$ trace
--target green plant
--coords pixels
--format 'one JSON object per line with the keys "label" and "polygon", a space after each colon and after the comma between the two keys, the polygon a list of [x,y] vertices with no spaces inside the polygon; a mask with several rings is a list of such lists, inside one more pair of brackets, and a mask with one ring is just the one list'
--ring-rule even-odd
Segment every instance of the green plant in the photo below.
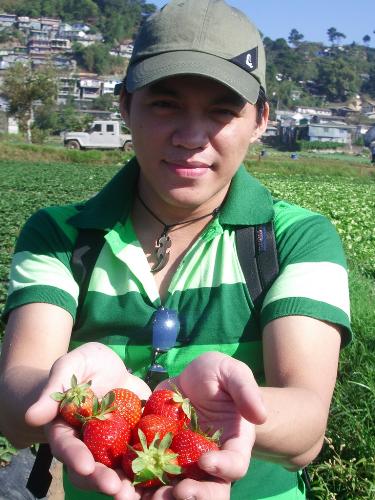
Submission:
{"label": "green plant", "polygon": [[17,454],[17,450],[10,444],[6,438],[0,435],[0,467],[8,464],[11,460],[14,455]]}
{"label": "green plant", "polygon": [[345,144],[339,142],[323,141],[313,141],[301,140],[297,140],[296,142],[296,146],[298,150],[302,151],[321,150],[335,150],[341,148],[345,148]]}
{"label": "green plant", "polygon": [[[350,287],[354,340],[341,354],[338,378],[331,409],[325,444],[318,458],[309,468],[316,500],[369,500],[374,498],[375,470],[375,435],[373,427],[373,410],[375,406],[375,218],[375,175],[364,158],[345,155],[301,152],[298,162],[291,160],[288,154],[270,150],[266,158],[258,160],[257,152],[250,151],[246,163],[250,171],[270,189],[275,196],[320,212],[328,216],[337,227],[345,247],[350,269]],[[0,229],[0,304],[4,305],[11,256],[19,230],[30,214],[42,206],[69,203],[85,199],[94,194],[115,174],[128,157],[122,151],[70,151],[60,147],[0,143],[0,157],[9,159],[0,161],[0,211],[2,218]],[[0,457],[4,454],[7,462],[16,451],[0,435]]]}

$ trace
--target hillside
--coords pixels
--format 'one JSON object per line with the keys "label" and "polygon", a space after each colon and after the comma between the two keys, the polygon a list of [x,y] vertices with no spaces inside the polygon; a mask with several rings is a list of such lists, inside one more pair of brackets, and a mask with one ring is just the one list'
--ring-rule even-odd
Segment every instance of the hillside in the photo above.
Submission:
{"label": "hillside", "polygon": [[[365,100],[375,100],[375,49],[368,46],[372,38],[364,33],[363,44],[345,44],[346,35],[327,25],[327,44],[304,40],[304,35],[296,29],[292,30],[287,40],[280,38],[272,41],[265,33],[264,40],[268,60],[267,73],[267,93],[270,100],[272,109],[289,108],[295,105],[324,107],[331,105],[350,104],[352,99],[359,95]],[[87,71],[103,74],[113,74],[113,68],[122,67],[123,62],[114,60],[108,57],[108,51],[122,43],[131,40],[137,32],[142,20],[156,9],[155,5],[144,0],[46,0],[0,0],[0,11],[19,15],[35,17],[43,16],[60,18],[64,23],[83,22],[90,27],[90,33],[101,33],[103,41],[90,48],[74,47],[74,57],[80,67]],[[9,42],[8,47],[22,37],[23,33],[15,30],[8,33],[1,31],[0,40],[3,48]]]}

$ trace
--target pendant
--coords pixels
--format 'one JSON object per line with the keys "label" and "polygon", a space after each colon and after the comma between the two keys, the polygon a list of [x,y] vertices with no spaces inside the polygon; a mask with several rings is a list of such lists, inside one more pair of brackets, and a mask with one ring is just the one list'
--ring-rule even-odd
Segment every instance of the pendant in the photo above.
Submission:
{"label": "pendant", "polygon": [[168,235],[163,233],[157,241],[156,246],[156,255],[157,261],[153,267],[152,266],[151,272],[157,272],[164,268],[168,262],[169,258],[169,249],[171,246],[171,240]]}

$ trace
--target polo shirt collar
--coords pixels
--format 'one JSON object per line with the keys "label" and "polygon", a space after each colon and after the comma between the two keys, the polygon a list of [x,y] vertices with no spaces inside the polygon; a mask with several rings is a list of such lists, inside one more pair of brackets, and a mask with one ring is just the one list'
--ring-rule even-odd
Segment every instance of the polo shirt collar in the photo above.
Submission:
{"label": "polo shirt collar", "polygon": [[77,228],[110,230],[119,222],[124,222],[130,213],[136,193],[139,170],[138,163],[135,156],[106,184],[102,190],[86,202],[78,207],[79,212],[71,218],[69,222]]}
{"label": "polo shirt collar", "polygon": [[236,225],[253,225],[262,224],[272,220],[274,213],[272,196],[268,190],[252,176],[248,172],[245,167],[241,164],[233,179],[225,203],[219,214],[219,220],[221,224]]}
{"label": "polo shirt collar", "polygon": [[[78,206],[78,213],[70,219],[70,223],[77,228],[110,230],[119,222],[125,222],[131,210],[136,192],[139,173],[139,166],[135,156],[107,183],[101,191],[82,205]],[[220,224],[235,225],[253,225],[268,222],[274,215],[272,198],[270,192],[248,173],[242,164],[233,178],[227,197],[218,217]]]}

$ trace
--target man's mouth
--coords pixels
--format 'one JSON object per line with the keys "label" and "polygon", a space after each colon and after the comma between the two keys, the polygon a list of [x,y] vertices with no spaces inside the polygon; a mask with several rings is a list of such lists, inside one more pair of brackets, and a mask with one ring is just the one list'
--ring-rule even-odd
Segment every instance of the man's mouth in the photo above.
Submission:
{"label": "man's mouth", "polygon": [[211,169],[211,165],[207,163],[196,161],[186,161],[176,160],[170,159],[172,160],[165,160],[164,163],[169,170],[179,176],[184,177],[196,178],[204,175]]}

